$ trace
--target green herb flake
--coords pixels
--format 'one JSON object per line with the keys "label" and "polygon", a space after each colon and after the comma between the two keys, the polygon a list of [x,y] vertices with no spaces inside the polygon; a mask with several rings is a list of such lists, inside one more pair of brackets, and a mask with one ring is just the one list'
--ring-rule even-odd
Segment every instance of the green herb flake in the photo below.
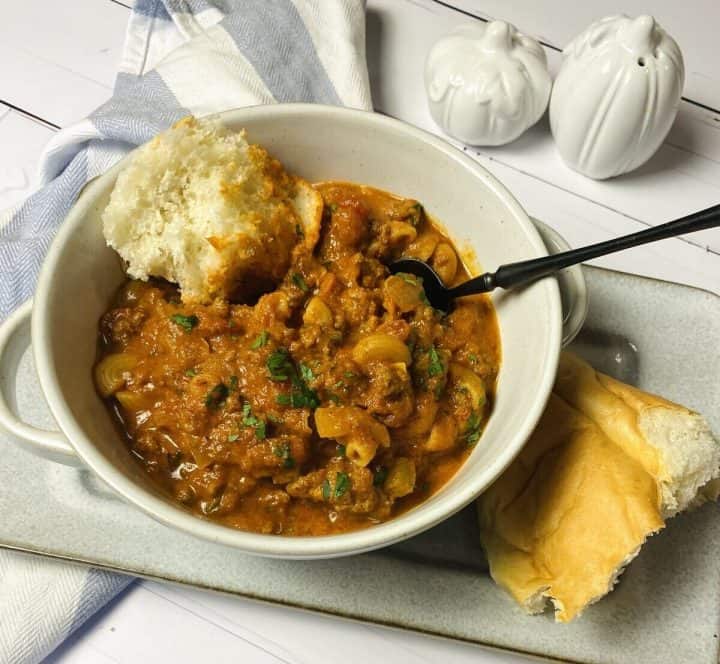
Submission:
{"label": "green herb flake", "polygon": [[295,467],[295,461],[291,455],[291,451],[289,443],[286,442],[281,444],[273,446],[273,454],[277,457],[283,460],[283,467],[286,469],[291,469]]}
{"label": "green herb flake", "polygon": [[350,371],[345,371],[344,373],[344,377],[350,380],[354,379],[356,376],[356,374],[354,372]]}
{"label": "green herb flake", "polygon": [[304,292],[308,292],[309,288],[307,284],[302,275],[296,272],[292,272],[291,278],[293,282],[300,290]]}
{"label": "green herb flake", "polygon": [[335,487],[334,496],[338,498],[344,495],[349,489],[351,484],[349,476],[343,472],[337,472],[335,479]]}
{"label": "green herb flake", "polygon": [[215,410],[219,409],[223,405],[229,394],[228,387],[223,383],[219,383],[210,390],[206,396],[205,401],[205,406],[210,409]]}
{"label": "green herb flake", "polygon": [[411,285],[416,286],[419,284],[416,280],[415,276],[408,273],[398,273],[397,276],[398,276],[405,282]]}
{"label": "green herb flake", "polygon": [[300,377],[306,382],[311,382],[315,380],[315,376],[311,368],[307,365],[301,362],[298,366],[300,373]]}
{"label": "green herb flake", "polygon": [[234,442],[239,439],[239,435],[238,433],[234,433],[229,435],[228,436],[227,438],[228,442]]}
{"label": "green herb flake", "polygon": [[192,377],[196,376],[198,372],[195,368],[192,368],[188,369],[184,372],[185,376],[189,377],[193,378]]}
{"label": "green herb flake", "polygon": [[481,426],[481,418],[477,411],[473,411],[468,419],[465,430],[462,435],[462,437],[470,448],[478,442],[482,431]]}
{"label": "green herb flake", "polygon": [[270,374],[271,381],[284,381],[289,379],[295,373],[295,369],[293,365],[289,354],[287,350],[283,348],[278,348],[269,355],[266,361],[266,366]]}
{"label": "green herb flake", "polygon": [[470,353],[468,356],[468,358],[472,364],[477,364],[479,360],[476,354]]}
{"label": "green herb flake", "polygon": [[388,473],[387,468],[381,466],[376,469],[374,476],[373,481],[374,486],[379,486],[383,485],[387,477]]}
{"label": "green herb flake", "polygon": [[434,345],[430,347],[428,353],[429,357],[428,374],[431,377],[443,374],[444,372],[444,366],[442,362],[441,358],[437,350]]}
{"label": "green herb flake", "polygon": [[229,391],[232,392],[236,391],[238,387],[238,377],[235,375],[231,375],[229,381]]}
{"label": "green herb flake", "polygon": [[322,485],[322,496],[324,500],[329,500],[331,493],[331,488],[330,483],[328,479],[325,479]]}
{"label": "green herb flake", "polygon": [[341,457],[345,457],[346,455],[346,446],[342,444],[338,444],[337,447],[337,456]]}
{"label": "green herb flake", "polygon": [[268,342],[269,334],[267,330],[263,330],[256,338],[251,345],[251,349],[256,350],[262,347]]}
{"label": "green herb flake", "polygon": [[190,333],[194,327],[198,325],[199,321],[198,317],[194,315],[187,316],[182,314],[175,314],[170,316],[170,320],[177,325],[183,329],[186,333]]}
{"label": "green herb flake", "polygon": [[339,396],[336,394],[329,392],[327,394],[327,399],[337,405],[341,404],[341,400]]}
{"label": "green herb flake", "polygon": [[263,441],[266,437],[266,422],[262,419],[252,414],[251,405],[247,401],[243,403],[242,412],[242,423],[246,426],[254,429],[256,438]]}
{"label": "green herb flake", "polygon": [[419,298],[422,303],[428,306],[432,306],[425,292],[424,288],[422,288],[419,292]]}
{"label": "green herb flake", "polygon": [[290,394],[282,394],[277,396],[276,402],[281,405],[290,406],[294,408],[309,408],[314,409],[321,405],[320,399],[315,391],[303,385],[295,388]]}
{"label": "green herb flake", "polygon": [[287,350],[280,348],[269,356],[266,364],[269,371],[271,380],[280,381],[291,380],[293,388],[290,394],[281,394],[276,397],[276,402],[281,405],[290,406],[297,408],[317,408],[321,403],[316,391],[308,387],[306,381],[313,380],[315,377],[311,369],[306,365],[300,363],[299,372],[293,363]]}

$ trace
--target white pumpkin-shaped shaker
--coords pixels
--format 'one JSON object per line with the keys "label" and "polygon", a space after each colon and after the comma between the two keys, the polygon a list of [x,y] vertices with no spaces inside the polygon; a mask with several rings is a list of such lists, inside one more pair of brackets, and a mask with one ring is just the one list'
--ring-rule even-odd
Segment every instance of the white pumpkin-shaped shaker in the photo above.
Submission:
{"label": "white pumpkin-shaped shaker", "polygon": [[644,15],[633,19],[623,16],[608,17],[594,23],[570,43],[564,52],[564,61],[553,88],[550,104],[550,122],[553,135],[561,156],[575,170],[595,179],[608,178],[633,170],[648,160],[663,142],[676,116],[684,82],[684,66],[681,52],[676,42],[650,16]]}
{"label": "white pumpkin-shaped shaker", "polygon": [[435,121],[447,134],[472,145],[501,145],[514,140],[540,119],[547,106],[551,85],[544,51],[538,42],[520,33],[511,25],[502,21],[460,27],[436,43],[429,52],[425,68],[425,83],[431,115]]}

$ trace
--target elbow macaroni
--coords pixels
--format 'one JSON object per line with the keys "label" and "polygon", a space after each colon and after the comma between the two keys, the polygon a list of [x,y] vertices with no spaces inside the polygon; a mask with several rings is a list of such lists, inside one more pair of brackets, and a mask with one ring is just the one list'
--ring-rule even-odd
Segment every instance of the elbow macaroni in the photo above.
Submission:
{"label": "elbow macaroni", "polygon": [[137,366],[138,362],[136,357],[128,353],[114,353],[106,356],[96,365],[94,372],[96,385],[99,392],[103,398],[108,398],[124,387],[126,383],[127,373]]}
{"label": "elbow macaroni", "polygon": [[406,344],[396,337],[388,334],[380,333],[375,333],[361,339],[355,346],[352,352],[352,356],[356,363],[363,367],[367,367],[370,362],[389,362],[396,363],[400,362],[406,365],[410,364],[411,360],[411,356],[410,351]]}

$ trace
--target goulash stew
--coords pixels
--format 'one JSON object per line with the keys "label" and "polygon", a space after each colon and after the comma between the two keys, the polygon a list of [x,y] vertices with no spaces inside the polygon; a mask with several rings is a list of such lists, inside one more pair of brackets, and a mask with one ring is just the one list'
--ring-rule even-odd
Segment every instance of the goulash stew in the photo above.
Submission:
{"label": "goulash stew", "polygon": [[154,481],[189,510],[240,530],[289,535],[323,535],[351,531],[385,521],[428,498],[455,473],[478,441],[490,413],[500,358],[498,325],[488,297],[465,298],[447,316],[429,306],[419,279],[407,274],[390,275],[387,264],[403,255],[428,260],[448,285],[468,278],[455,248],[425,214],[421,205],[365,186],[331,182],[318,185],[325,204],[320,240],[312,253],[298,245],[284,281],[250,305],[219,300],[210,305],[183,305],[175,287],[163,281],[128,281],[100,323],[100,357],[95,369],[96,387],[118,421],[130,449]]}

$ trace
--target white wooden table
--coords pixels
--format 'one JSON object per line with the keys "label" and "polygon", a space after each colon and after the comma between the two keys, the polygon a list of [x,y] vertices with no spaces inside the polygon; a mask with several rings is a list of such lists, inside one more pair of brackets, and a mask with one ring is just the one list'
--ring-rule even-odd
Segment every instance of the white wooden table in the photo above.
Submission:
{"label": "white wooden table", "polygon": [[[528,212],[555,227],[575,246],[642,229],[720,201],[720,74],[716,69],[720,54],[714,31],[720,23],[720,4],[715,0],[631,0],[576,3],[571,0],[513,0],[512,7],[500,0],[368,0],[368,57],[376,109],[436,132],[425,107],[421,73],[428,45],[453,26],[490,17],[503,18],[543,40],[554,71],[561,60],[558,48],[593,19],[619,10],[633,14],[651,10],[678,39],[686,55],[687,83],[678,119],[665,144],[651,162],[632,175],[607,182],[595,182],[569,171],[557,156],[545,121],[509,147],[469,151],[513,191]],[[298,662],[339,661],[349,664],[372,661],[407,662],[518,662],[519,658],[466,645],[155,583],[137,582],[49,658],[57,663],[150,662]],[[74,0],[70,2],[0,0],[3,11],[0,37],[0,209],[17,203],[33,190],[33,173],[44,144],[56,130],[81,118],[110,96],[131,0]],[[720,233],[717,229],[644,247],[596,261],[598,265],[688,284],[720,293]]]}

